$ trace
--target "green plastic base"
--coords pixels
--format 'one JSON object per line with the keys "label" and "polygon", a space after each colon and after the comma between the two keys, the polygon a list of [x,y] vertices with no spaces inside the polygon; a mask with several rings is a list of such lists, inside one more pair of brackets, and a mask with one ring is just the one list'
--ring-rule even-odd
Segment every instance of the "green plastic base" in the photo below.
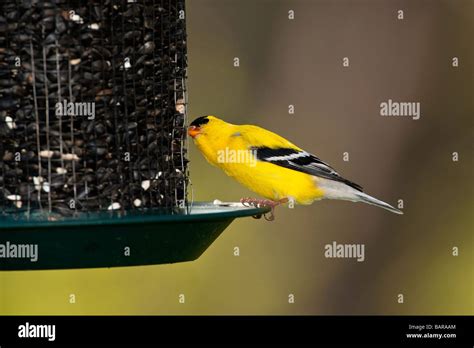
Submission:
{"label": "green plastic base", "polygon": [[[50,221],[51,216],[30,216],[10,215],[0,217],[0,270],[32,270],[111,267],[163,264],[196,260],[212,243],[234,219],[240,217],[260,215],[268,212],[269,208],[251,208],[230,204],[216,205],[208,203],[194,203],[190,211],[173,214],[165,214],[159,210],[149,210],[145,212],[106,212],[82,214],[78,216]],[[29,258],[12,257],[13,248],[20,245],[31,245],[30,252],[37,246],[37,261],[32,261],[32,252]]]}

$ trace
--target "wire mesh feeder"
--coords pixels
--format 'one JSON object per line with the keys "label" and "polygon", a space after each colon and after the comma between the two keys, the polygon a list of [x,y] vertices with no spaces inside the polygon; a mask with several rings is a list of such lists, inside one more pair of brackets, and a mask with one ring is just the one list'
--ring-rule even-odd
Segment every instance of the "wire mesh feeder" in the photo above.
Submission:
{"label": "wire mesh feeder", "polygon": [[[184,0],[138,1],[84,0],[14,1],[4,0],[0,5],[0,259],[1,269],[24,269],[93,267],[175,262],[196,259],[235,217],[263,213],[262,209],[252,209],[198,205],[191,209],[187,197],[188,175],[186,153],[186,41]],[[2,248],[7,242],[29,244],[37,242],[40,256],[35,264],[2,255]],[[142,250],[128,253],[127,257],[119,257],[131,244]]]}

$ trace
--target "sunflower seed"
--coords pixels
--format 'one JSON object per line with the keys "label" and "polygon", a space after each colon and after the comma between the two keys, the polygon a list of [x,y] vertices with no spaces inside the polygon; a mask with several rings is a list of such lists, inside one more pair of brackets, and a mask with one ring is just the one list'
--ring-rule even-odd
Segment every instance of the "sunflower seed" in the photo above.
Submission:
{"label": "sunflower seed", "polygon": [[54,153],[53,151],[47,150],[42,150],[44,151],[40,151],[39,156],[40,154],[40,157],[48,158],[52,158]]}
{"label": "sunflower seed", "polygon": [[63,160],[79,160],[79,157],[75,154],[62,154],[61,156]]}
{"label": "sunflower seed", "polygon": [[48,193],[49,191],[50,193],[50,184],[48,182],[44,182],[42,186],[43,190]]}
{"label": "sunflower seed", "polygon": [[16,127],[16,126],[15,122],[14,122],[12,117],[8,116],[6,116],[5,119],[5,121],[9,129],[15,129]]}
{"label": "sunflower seed", "polygon": [[73,13],[70,17],[70,19],[73,21],[81,24],[84,23],[83,19],[79,15],[74,13],[74,15]]}
{"label": "sunflower seed", "polygon": [[121,208],[121,207],[120,203],[116,202],[112,203],[112,204],[108,206],[107,210],[116,210]]}
{"label": "sunflower seed", "polygon": [[151,183],[150,180],[144,180],[143,182],[142,180],[141,186],[145,191],[149,189],[147,188],[149,188]]}

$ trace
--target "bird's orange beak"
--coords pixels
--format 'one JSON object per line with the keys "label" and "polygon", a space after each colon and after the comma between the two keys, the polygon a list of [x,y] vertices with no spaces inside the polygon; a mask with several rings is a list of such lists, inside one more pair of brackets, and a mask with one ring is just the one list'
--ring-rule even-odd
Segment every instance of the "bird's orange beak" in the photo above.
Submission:
{"label": "bird's orange beak", "polygon": [[194,138],[198,135],[200,134],[200,127],[194,126],[190,126],[188,129],[188,135],[192,137],[193,138]]}

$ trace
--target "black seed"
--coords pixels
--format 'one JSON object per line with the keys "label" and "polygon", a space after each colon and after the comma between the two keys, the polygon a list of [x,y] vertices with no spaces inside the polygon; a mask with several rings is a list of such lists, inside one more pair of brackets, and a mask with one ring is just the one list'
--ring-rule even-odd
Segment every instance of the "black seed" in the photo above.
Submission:
{"label": "black seed", "polygon": [[155,47],[155,46],[154,42],[150,41],[148,41],[138,50],[138,54],[147,54],[152,53]]}
{"label": "black seed", "polygon": [[[105,209],[113,202],[119,202],[123,209],[136,209],[132,202],[139,198],[144,208],[156,205],[174,206],[174,194],[184,196],[182,185],[186,182],[182,144],[185,134],[184,115],[178,115],[175,110],[176,99],[184,99],[181,79],[185,77],[185,40],[184,23],[176,19],[176,1],[182,9],[181,0],[172,0],[154,8],[148,4],[102,2],[70,8],[65,0],[20,0],[0,5],[3,11],[0,17],[0,110],[0,134],[3,149],[0,166],[0,215],[4,210],[1,192],[8,190],[25,198],[33,191],[32,177],[52,175],[50,185],[53,211],[69,217],[74,211],[66,203],[76,197],[76,210]],[[65,100],[76,102],[95,102],[95,120],[89,119],[83,114],[56,116],[56,101]],[[32,193],[29,204],[34,209],[48,206],[47,196],[43,191],[41,196]],[[33,78],[31,62],[32,53],[35,59],[35,82],[37,101],[32,96]],[[146,197],[142,197],[143,191],[139,184],[144,180],[153,180]],[[7,115],[13,118],[17,128],[8,128],[4,121]],[[68,14],[72,8],[84,22],[72,20]],[[38,153],[47,150],[53,151],[51,158],[39,157]],[[21,162],[13,162],[12,154],[21,151]],[[21,57],[22,67],[13,70],[17,56]],[[46,94],[49,100],[49,120],[46,124]],[[131,58],[131,67],[124,67],[124,57]],[[130,153],[130,162],[124,159],[124,153]],[[96,23],[100,29],[96,30],[90,25]],[[43,63],[43,52],[47,59]],[[159,180],[154,179],[161,172]]]}

